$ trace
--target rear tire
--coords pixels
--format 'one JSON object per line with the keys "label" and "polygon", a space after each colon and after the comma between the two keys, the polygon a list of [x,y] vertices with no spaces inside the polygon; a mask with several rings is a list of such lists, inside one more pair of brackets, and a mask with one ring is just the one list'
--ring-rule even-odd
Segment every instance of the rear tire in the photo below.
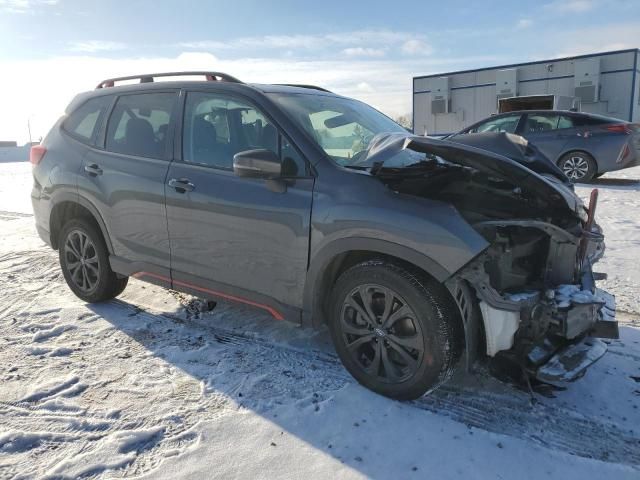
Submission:
{"label": "rear tire", "polygon": [[450,378],[462,350],[461,320],[452,299],[446,289],[435,280],[423,274],[383,260],[374,260],[355,265],[343,273],[336,283],[332,293],[329,327],[336,350],[346,368],[358,382],[377,393],[396,399],[407,400],[418,398],[428,391],[432,391]]}
{"label": "rear tire", "polygon": [[562,156],[558,162],[558,166],[573,183],[580,182],[589,183],[597,174],[597,164],[592,156],[584,152],[577,151],[575,152],[570,152]]}
{"label": "rear tire", "polygon": [[128,277],[120,278],[110,268],[108,251],[101,233],[92,222],[82,218],[77,218],[67,222],[60,231],[58,244],[59,248],[59,260],[64,277],[69,287],[76,296],[89,303],[96,303],[112,299],[122,293],[128,282]]}

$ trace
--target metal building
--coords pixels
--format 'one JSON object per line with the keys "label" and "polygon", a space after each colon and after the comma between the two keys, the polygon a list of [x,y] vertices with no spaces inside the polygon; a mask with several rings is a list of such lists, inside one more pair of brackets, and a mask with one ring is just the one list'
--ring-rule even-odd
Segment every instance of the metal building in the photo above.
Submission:
{"label": "metal building", "polygon": [[631,121],[640,121],[640,49],[631,49],[478,69],[413,77],[413,124],[415,134],[442,135],[452,133],[498,112],[528,107],[527,103],[533,108],[575,109],[580,111],[600,114]]}

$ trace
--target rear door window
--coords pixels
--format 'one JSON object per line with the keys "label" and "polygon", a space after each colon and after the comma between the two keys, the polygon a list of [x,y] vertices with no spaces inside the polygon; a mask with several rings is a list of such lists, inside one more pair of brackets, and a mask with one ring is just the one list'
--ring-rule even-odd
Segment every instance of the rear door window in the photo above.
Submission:
{"label": "rear door window", "polygon": [[152,158],[167,158],[167,150],[168,129],[176,98],[176,93],[162,92],[164,93],[150,93],[127,95],[119,98],[110,117],[107,129],[106,142],[106,149],[112,152]]}
{"label": "rear door window", "polygon": [[70,114],[63,124],[63,129],[72,136],[83,143],[94,144],[94,140],[97,129],[108,108],[112,101],[113,97],[109,96],[102,96],[90,99],[83,104]]}
{"label": "rear door window", "polygon": [[556,114],[529,114],[528,113],[523,132],[524,134],[541,133],[558,129],[560,118],[560,116]]}
{"label": "rear door window", "polygon": [[557,129],[563,129],[572,128],[575,126],[573,117],[568,116],[564,115],[561,115],[559,119],[558,125]]}

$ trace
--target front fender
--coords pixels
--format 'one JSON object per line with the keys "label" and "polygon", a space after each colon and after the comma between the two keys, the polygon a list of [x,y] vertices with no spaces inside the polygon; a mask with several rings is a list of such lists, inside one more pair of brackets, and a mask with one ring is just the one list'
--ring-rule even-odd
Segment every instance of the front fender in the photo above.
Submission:
{"label": "front fender", "polygon": [[398,258],[423,270],[440,282],[444,282],[488,247],[488,243],[460,214],[452,205],[445,202],[394,192],[374,176],[343,171],[324,172],[316,182],[312,212],[309,262],[303,296],[303,307],[305,314],[315,317],[322,311],[318,309],[319,299],[325,298],[332,285],[325,285],[325,273],[338,255],[350,252],[368,252]]}
{"label": "front fender", "polygon": [[430,274],[439,281],[444,282],[451,274],[435,260],[422,254],[417,251],[402,245],[374,238],[361,237],[339,238],[327,244],[317,252],[311,261],[307,273],[303,297],[303,310],[307,316],[314,315],[320,312],[318,302],[322,296],[316,294],[318,289],[322,287],[322,279],[333,259],[342,254],[354,251],[365,251],[399,258],[420,268]]}

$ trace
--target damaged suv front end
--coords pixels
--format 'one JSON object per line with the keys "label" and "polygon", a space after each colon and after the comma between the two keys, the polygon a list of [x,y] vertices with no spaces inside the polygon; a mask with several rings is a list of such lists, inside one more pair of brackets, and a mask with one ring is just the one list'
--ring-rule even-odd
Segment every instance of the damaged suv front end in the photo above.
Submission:
{"label": "damaged suv front end", "polygon": [[[604,278],[604,274],[594,273],[592,267],[604,254],[604,236],[595,221],[597,190],[592,192],[588,208],[583,203],[560,171],[523,138],[503,134],[474,138],[470,145],[421,137],[393,134],[378,136],[371,141],[366,158],[373,174],[398,193],[414,195],[450,203],[488,243],[488,247],[447,280],[446,284],[456,300],[464,323],[468,368],[473,364],[477,353],[468,346],[477,345],[490,357],[502,357],[514,362],[540,381],[551,383],[574,380],[606,352],[606,344],[597,338],[618,338],[614,297],[596,287],[595,280]],[[398,162],[397,157],[410,155],[417,162]]]}

